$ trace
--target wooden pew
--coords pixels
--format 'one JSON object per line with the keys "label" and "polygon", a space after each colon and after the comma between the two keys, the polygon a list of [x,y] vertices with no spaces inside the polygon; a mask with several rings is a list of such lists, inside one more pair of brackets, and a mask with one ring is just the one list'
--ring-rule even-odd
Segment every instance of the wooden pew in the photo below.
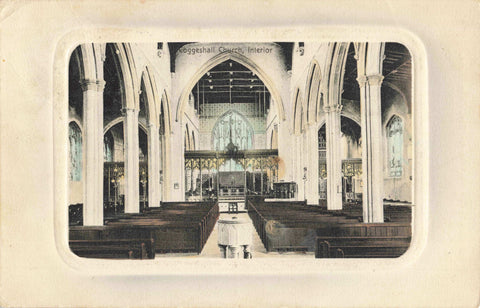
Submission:
{"label": "wooden pew", "polygon": [[154,259],[155,255],[154,245],[154,238],[149,238],[147,239],[110,239],[106,240],[102,239],[94,240],[69,240],[69,244],[71,251],[81,257],[96,258],[113,258],[136,259]]}
{"label": "wooden pew", "polygon": [[357,236],[355,237],[317,237],[316,243],[315,256],[317,258],[393,258],[401,256],[408,249],[411,239],[409,236],[371,237],[365,236]]}
{"label": "wooden pew", "polygon": [[315,247],[316,229],[322,225],[335,225],[351,223],[352,222],[344,217],[335,217],[330,214],[324,212],[324,209],[304,205],[296,203],[255,203],[249,201],[249,206],[251,210],[249,214],[258,233],[267,251],[314,251]]}
{"label": "wooden pew", "polygon": [[[357,215],[362,215],[361,208],[357,205],[348,206],[344,211],[329,211],[321,207],[307,206],[298,202],[254,202],[249,201],[249,214],[258,233],[267,251],[300,250],[315,251],[317,246],[317,236],[346,237],[364,236],[373,237],[391,237],[402,236],[410,238],[411,234],[411,227],[409,217],[409,209],[396,208],[391,210],[392,215],[404,215],[406,221],[395,223],[366,224],[359,222]],[[376,250],[393,250],[386,247]],[[347,248],[347,256],[349,252]]]}
{"label": "wooden pew", "polygon": [[83,223],[83,204],[71,204],[73,205],[69,205],[68,209],[69,215],[69,225],[71,226],[78,225],[82,225]]}
{"label": "wooden pew", "polygon": [[200,253],[213,229],[219,216],[218,204],[210,202],[208,203],[190,202],[188,203],[171,203],[163,204],[161,208],[148,209],[145,213],[133,214],[123,214],[110,218],[106,223],[107,227],[146,227],[150,228],[156,241],[155,246],[156,251],[161,253],[176,252],[195,252]]}
{"label": "wooden pew", "polygon": [[143,213],[130,214],[128,213],[117,214],[106,219],[104,226],[93,227],[91,226],[71,226],[69,230],[69,240],[88,240],[92,241],[107,240],[130,239],[146,239],[150,238],[154,240],[154,251],[159,253],[176,252],[195,252],[200,253],[213,229],[219,216],[218,204],[211,202],[207,203],[193,202],[181,202],[177,203],[164,203],[161,208],[149,208]]}

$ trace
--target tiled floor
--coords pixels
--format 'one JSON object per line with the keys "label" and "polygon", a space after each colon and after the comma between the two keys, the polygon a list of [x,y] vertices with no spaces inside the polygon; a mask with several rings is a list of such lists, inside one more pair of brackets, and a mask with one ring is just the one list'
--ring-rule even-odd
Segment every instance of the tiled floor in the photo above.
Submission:
{"label": "tiled floor", "polygon": [[[314,252],[286,252],[282,253],[274,252],[267,252],[257,233],[249,216],[247,213],[230,214],[226,213],[221,213],[219,219],[219,220],[235,216],[239,219],[247,220],[251,223],[252,235],[252,241],[253,241],[251,249],[252,254],[252,258],[271,258],[286,257],[293,258],[291,257],[300,258],[314,258]],[[217,224],[208,239],[201,253],[198,255],[194,253],[182,253],[156,254],[156,258],[169,257],[178,257],[211,258],[222,258],[220,250],[217,243],[218,231],[218,224]]]}

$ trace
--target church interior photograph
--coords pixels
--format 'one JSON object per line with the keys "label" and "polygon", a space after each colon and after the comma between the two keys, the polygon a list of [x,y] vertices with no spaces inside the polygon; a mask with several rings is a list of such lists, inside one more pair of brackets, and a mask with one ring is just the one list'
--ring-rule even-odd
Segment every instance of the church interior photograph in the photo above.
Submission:
{"label": "church interior photograph", "polygon": [[109,259],[154,259],[168,257],[211,258],[396,258],[404,254],[410,246],[413,232],[412,218],[415,212],[413,176],[412,57],[405,45],[394,42],[277,42],[229,43],[181,42],[121,43],[84,43],[75,48],[70,57],[68,71],[68,136],[69,154],[68,185],[68,238],[70,250],[79,257]]}

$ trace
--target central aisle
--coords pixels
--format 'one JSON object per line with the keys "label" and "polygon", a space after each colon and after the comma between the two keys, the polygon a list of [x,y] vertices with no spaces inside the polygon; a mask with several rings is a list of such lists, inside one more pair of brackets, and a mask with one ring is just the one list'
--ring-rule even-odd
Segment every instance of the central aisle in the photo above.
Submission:
{"label": "central aisle", "polygon": [[[219,220],[233,217],[237,217],[240,219],[248,221],[250,223],[252,231],[252,246],[251,248],[252,258],[277,257],[294,257],[313,258],[315,253],[311,252],[287,252],[283,253],[273,252],[269,252],[268,254],[261,240],[254,227],[251,219],[247,213],[230,214],[228,213],[221,213],[219,219]],[[217,222],[203,249],[201,253],[198,257],[207,258],[222,258],[220,250],[217,243],[218,235],[218,222]]]}

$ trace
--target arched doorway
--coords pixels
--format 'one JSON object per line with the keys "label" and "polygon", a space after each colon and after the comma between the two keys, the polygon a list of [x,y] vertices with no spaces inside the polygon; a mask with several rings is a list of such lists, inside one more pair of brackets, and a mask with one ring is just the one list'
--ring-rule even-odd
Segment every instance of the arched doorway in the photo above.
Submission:
{"label": "arched doorway", "polygon": [[[104,134],[104,192],[104,216],[109,216],[118,213],[125,213],[125,196],[126,192],[125,171],[125,153],[124,149],[125,145],[124,136],[124,122],[120,119],[112,121],[112,124],[107,126],[107,130]],[[146,129],[141,125],[138,127],[139,141],[139,147],[138,151],[139,155],[139,180],[138,184],[139,190],[140,209],[142,210],[148,206],[148,143],[147,139],[148,137]]]}
{"label": "arched doorway", "polygon": [[[342,165],[342,202],[352,202],[357,203],[361,201],[362,195],[362,181],[361,136],[361,129],[358,123],[346,116],[341,116],[341,135],[340,142]],[[318,152],[319,168],[318,172],[319,186],[319,197],[321,205],[326,205],[327,195],[327,175],[328,173],[326,159],[326,131],[324,123],[318,131]]]}

